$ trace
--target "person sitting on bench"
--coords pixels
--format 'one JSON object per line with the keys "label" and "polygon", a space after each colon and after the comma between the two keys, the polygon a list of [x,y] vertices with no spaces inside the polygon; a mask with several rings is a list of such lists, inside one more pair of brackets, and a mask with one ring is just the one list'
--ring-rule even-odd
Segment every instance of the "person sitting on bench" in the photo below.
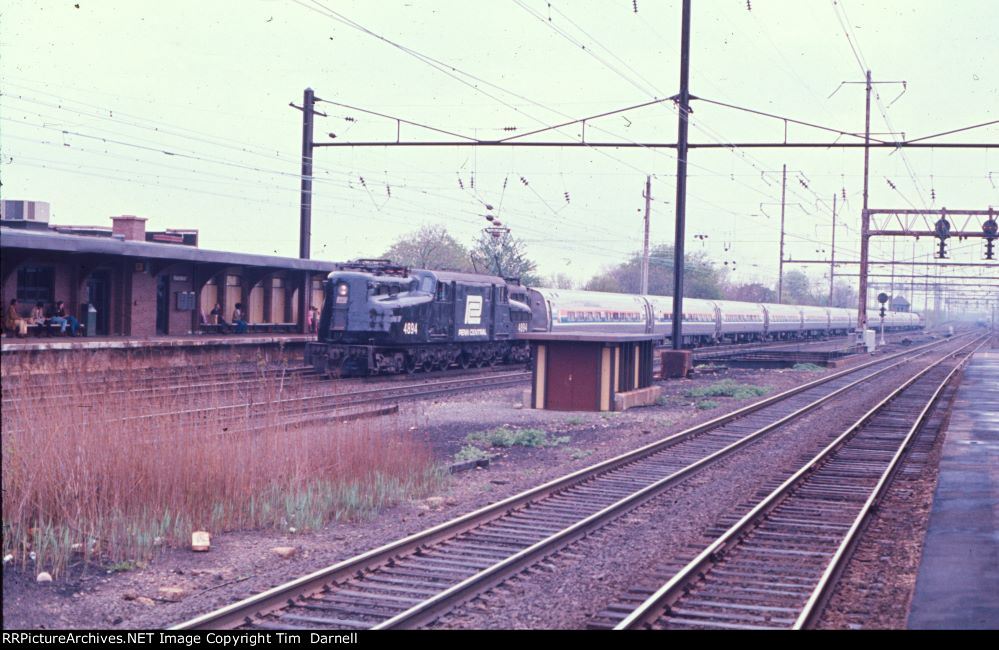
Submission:
{"label": "person sitting on bench", "polygon": [[52,335],[47,330],[47,320],[45,314],[44,306],[42,302],[37,302],[35,306],[32,310],[28,319],[28,327],[36,327],[36,336],[40,337],[44,333],[50,336]]}
{"label": "person sitting on bench", "polygon": [[209,315],[210,319],[210,324],[220,326],[220,333],[227,333],[229,328],[228,325],[223,316],[223,310],[220,303],[216,303]]}
{"label": "person sitting on bench", "polygon": [[243,307],[242,303],[236,303],[232,316],[232,323],[235,327],[235,333],[238,334],[247,332],[248,322],[245,320],[243,312]]}
{"label": "person sitting on bench", "polygon": [[60,325],[60,334],[65,336],[67,324],[70,328],[70,336],[77,337],[77,330],[79,326],[79,321],[74,317],[68,314],[63,301],[57,301],[49,322],[52,324],[56,324]]}
{"label": "person sitting on bench", "polygon": [[5,316],[4,325],[5,329],[15,332],[18,338],[24,338],[27,333],[28,321],[22,317],[17,310],[17,298],[12,298]]}

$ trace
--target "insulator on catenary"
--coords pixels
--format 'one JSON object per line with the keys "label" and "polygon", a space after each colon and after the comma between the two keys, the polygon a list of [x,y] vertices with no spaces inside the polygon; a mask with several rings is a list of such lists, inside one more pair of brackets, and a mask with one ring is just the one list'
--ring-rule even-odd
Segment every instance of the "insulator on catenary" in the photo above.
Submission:
{"label": "insulator on catenary", "polygon": [[530,184],[529,183],[525,177],[521,176],[520,179],[521,183],[525,186],[527,186]]}
{"label": "insulator on catenary", "polygon": [[894,190],[897,190],[897,188],[895,184],[889,179],[886,178],[886,181],[890,188]]}
{"label": "insulator on catenary", "polygon": [[751,11],[752,9],[751,4],[751,0],[748,0],[746,1],[747,11]]}
{"label": "insulator on catenary", "polygon": [[366,182],[363,176],[359,176],[359,180],[362,185],[362,186],[366,188]]}
{"label": "insulator on catenary", "polygon": [[387,196],[391,198],[391,189],[389,185],[387,183],[385,187],[386,188],[386,192]]}
{"label": "insulator on catenary", "polygon": [[460,189],[465,190],[464,185],[462,180],[459,175],[457,180],[459,185]]}
{"label": "insulator on catenary", "polygon": [[637,0],[633,0],[632,2],[633,6],[633,11],[634,13],[638,13],[638,5]]}
{"label": "insulator on catenary", "polygon": [[566,204],[570,203],[570,196],[568,192],[564,192],[564,196]]}

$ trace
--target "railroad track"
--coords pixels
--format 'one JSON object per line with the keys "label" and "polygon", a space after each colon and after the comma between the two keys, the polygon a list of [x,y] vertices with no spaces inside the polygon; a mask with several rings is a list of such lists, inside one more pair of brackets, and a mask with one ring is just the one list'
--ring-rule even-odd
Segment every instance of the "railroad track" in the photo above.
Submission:
{"label": "railroad track", "polygon": [[391,543],[179,625],[175,629],[244,628],[248,629],[331,628],[346,629],[415,627],[431,621],[444,612],[499,583],[555,551],[638,506],[677,483],[837,397],[873,381],[885,373],[933,352],[936,344],[927,344],[807,383],[633,451],[586,468],[419,533]]}
{"label": "railroad track", "polygon": [[[353,418],[363,414],[379,415],[397,411],[398,403],[408,400],[432,398],[472,390],[487,390],[521,385],[530,378],[530,371],[482,374],[471,377],[437,380],[408,385],[387,385],[376,388],[367,388],[340,393],[261,399],[248,398],[244,401],[185,409],[181,408],[120,417],[90,416],[86,409],[81,411],[80,420],[83,425],[106,425],[110,423],[129,423],[133,434],[144,433],[143,423],[149,423],[148,430],[161,430],[168,426],[182,427],[195,426],[211,421],[213,427],[227,435],[263,430],[277,426],[293,426],[301,424],[315,424],[321,416],[323,422],[339,418]],[[380,408],[361,412],[357,408],[373,404]],[[268,417],[260,416],[265,409]]]}
{"label": "railroad track", "polygon": [[[737,353],[784,350],[799,351],[840,351],[861,350],[858,346],[852,343],[852,338],[847,336],[821,338],[792,341],[779,341],[764,343],[755,342],[694,348],[692,352],[695,361],[704,361]],[[920,331],[911,331],[886,334],[886,345],[893,345],[906,338],[927,340],[927,333]]]}
{"label": "railroad track", "polygon": [[165,395],[172,397],[203,394],[207,390],[253,386],[267,379],[278,381],[293,377],[306,377],[315,374],[311,366],[293,366],[293,367],[238,369],[202,372],[188,368],[172,368],[166,373],[160,372],[147,374],[143,371],[136,372],[137,376],[119,373],[112,377],[79,375],[74,378],[76,387],[101,386],[100,392],[83,392],[79,390],[66,390],[67,383],[65,375],[60,383],[26,381],[25,385],[13,391],[4,390],[3,404],[49,400],[84,400],[98,396],[123,396],[150,399]]}
{"label": "railroad track", "polygon": [[758,351],[765,351],[789,349],[796,350],[802,350],[827,346],[831,344],[840,343],[843,349],[850,348],[848,337],[836,337],[788,342],[788,341],[761,343],[757,342],[725,345],[709,346],[694,348],[692,353],[695,360],[702,360],[725,356],[735,353]]}
{"label": "railroad track", "polygon": [[893,477],[901,470],[908,450],[920,448],[919,436],[935,437],[946,414],[932,409],[961,367],[983,343],[980,337],[962,346],[958,356],[943,357],[898,387],[784,481],[768,487],[756,502],[730,517],[714,532],[718,536],[657,589],[636,589],[617,604],[603,611],[590,625],[595,628],[640,629],[801,629],[814,622],[874,509]]}

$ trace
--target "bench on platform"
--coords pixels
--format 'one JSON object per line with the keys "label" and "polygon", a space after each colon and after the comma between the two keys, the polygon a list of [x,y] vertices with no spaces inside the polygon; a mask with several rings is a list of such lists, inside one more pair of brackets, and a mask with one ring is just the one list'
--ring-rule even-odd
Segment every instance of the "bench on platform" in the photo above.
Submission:
{"label": "bench on platform", "polygon": [[[251,333],[255,334],[264,333],[297,333],[299,329],[298,323],[252,323],[247,325],[247,329],[245,333]],[[200,324],[199,331],[204,334],[231,334],[235,333],[235,327],[231,324],[226,325],[214,324]]]}
{"label": "bench on platform", "polygon": [[[62,325],[55,323],[46,322],[45,324],[33,324],[27,326],[28,335],[33,335],[37,337],[46,336],[50,337],[54,335],[60,336],[59,331]],[[80,323],[77,328],[77,336],[85,336],[85,324]],[[65,336],[70,336],[70,327],[67,323]]]}

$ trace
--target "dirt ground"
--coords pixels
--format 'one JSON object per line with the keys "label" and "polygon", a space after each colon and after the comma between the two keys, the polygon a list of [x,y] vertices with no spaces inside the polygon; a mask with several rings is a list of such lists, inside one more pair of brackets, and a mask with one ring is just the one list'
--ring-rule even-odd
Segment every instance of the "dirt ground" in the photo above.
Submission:
{"label": "dirt ground", "polygon": [[[616,414],[550,412],[523,408],[520,389],[490,391],[403,406],[398,423],[429,444],[437,458],[448,464],[465,443],[466,434],[502,425],[543,429],[552,436],[567,436],[569,441],[554,447],[497,449],[488,468],[452,474],[439,494],[423,500],[399,504],[365,521],[337,523],[318,531],[294,534],[276,529],[213,534],[211,552],[197,554],[185,548],[163,548],[153,559],[132,566],[75,566],[68,573],[47,584],[36,583],[34,569],[11,561],[3,570],[3,629],[107,629],[158,628],[175,624],[503,498],[537,484],[648,443],[753,401],[719,397],[716,407],[702,410],[686,392],[724,378],[769,388],[772,394],[813,379],[823,374],[780,370],[723,370],[665,384],[663,404]],[[292,547],[290,558],[277,554],[276,547]]]}

